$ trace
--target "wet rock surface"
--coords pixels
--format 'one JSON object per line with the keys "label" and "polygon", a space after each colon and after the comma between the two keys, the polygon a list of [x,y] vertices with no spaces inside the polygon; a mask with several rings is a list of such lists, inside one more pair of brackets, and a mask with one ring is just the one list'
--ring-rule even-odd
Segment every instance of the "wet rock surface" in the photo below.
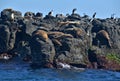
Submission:
{"label": "wet rock surface", "polygon": [[[21,12],[11,9],[5,9],[1,12],[0,23],[0,54],[6,53],[11,55],[14,57],[12,58],[19,56],[22,60],[24,57],[27,61],[27,57],[29,57],[30,63],[31,63],[35,66],[42,67],[49,64],[54,65],[54,61],[57,59],[78,67],[82,67],[83,66],[87,68],[87,67],[98,68],[102,68],[116,70],[120,70],[119,68],[120,62],[119,64],[120,56],[120,18],[109,18],[103,19],[95,18],[91,18],[87,15],[81,16],[80,15],[76,13],[72,13],[71,15],[65,16],[62,14],[57,14],[55,18],[51,13],[50,13],[44,17],[42,13],[41,12],[37,12],[36,14],[32,12],[26,12],[23,17]],[[110,56],[108,55],[113,55],[114,59]],[[113,67],[110,66],[113,65]],[[92,59],[93,61],[90,60]]]}

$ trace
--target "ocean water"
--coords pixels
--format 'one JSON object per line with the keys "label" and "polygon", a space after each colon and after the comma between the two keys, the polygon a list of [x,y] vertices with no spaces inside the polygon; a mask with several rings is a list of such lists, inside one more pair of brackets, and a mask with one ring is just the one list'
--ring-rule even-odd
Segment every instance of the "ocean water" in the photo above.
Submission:
{"label": "ocean water", "polygon": [[86,69],[85,71],[75,70],[58,69],[38,69],[34,70],[30,68],[28,64],[20,63],[15,63],[11,62],[9,63],[0,63],[0,81],[120,81],[120,74],[119,72],[115,72],[106,70],[98,70]]}

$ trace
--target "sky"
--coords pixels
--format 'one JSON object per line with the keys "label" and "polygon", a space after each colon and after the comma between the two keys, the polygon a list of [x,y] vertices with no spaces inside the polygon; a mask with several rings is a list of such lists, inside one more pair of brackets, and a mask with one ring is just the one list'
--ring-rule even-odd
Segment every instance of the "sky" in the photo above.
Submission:
{"label": "sky", "polygon": [[91,17],[95,11],[97,13],[96,16],[98,18],[108,18],[114,13],[116,18],[117,17],[120,18],[120,0],[0,0],[0,11],[1,11],[6,8],[11,8],[18,11],[21,11],[24,16],[24,14],[25,12],[30,11],[35,13],[40,12],[41,12],[45,15],[48,14],[49,11],[53,10],[54,15],[59,13],[60,15],[61,13],[65,15],[67,14],[71,14],[73,8],[77,8],[77,9],[76,13],[80,14],[82,17],[84,13],[90,16]]}

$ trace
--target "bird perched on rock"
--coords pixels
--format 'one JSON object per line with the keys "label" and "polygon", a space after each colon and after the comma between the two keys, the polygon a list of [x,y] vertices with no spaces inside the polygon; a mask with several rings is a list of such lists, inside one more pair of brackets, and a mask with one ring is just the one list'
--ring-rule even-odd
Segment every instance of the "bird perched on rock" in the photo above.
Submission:
{"label": "bird perched on rock", "polygon": [[114,18],[115,14],[113,14],[115,13],[111,14],[111,19],[114,19],[115,17]]}
{"label": "bird perched on rock", "polygon": [[11,14],[11,19],[14,20],[15,16],[13,12]]}
{"label": "bird perched on rock", "polygon": [[96,15],[96,12],[95,12],[92,17],[90,21],[91,23],[93,21]]}
{"label": "bird perched on rock", "polygon": [[47,14],[50,16],[52,16],[53,12],[53,10],[52,10]]}
{"label": "bird perched on rock", "polygon": [[93,18],[95,18],[96,14],[96,12],[95,12],[92,17]]}
{"label": "bird perched on rock", "polygon": [[75,14],[75,11],[78,9],[74,8],[72,11],[72,14]]}

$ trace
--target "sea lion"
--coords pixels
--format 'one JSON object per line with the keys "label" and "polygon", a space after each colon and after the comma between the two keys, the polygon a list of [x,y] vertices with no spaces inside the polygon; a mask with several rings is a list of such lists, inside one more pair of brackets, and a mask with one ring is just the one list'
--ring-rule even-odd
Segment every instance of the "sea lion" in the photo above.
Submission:
{"label": "sea lion", "polygon": [[62,32],[49,32],[48,34],[50,38],[56,38],[57,39],[66,38],[70,37],[68,38],[72,38],[74,37],[70,34],[66,34]]}
{"label": "sea lion", "polygon": [[73,38],[73,35],[69,34],[65,34],[57,38],[60,39],[69,38]]}
{"label": "sea lion", "polygon": [[48,36],[51,38],[57,38],[65,34],[63,32],[59,32],[55,31],[57,32],[53,31],[55,32],[48,32]]}
{"label": "sea lion", "polygon": [[80,23],[80,21],[67,21],[65,22],[58,22],[57,25],[61,27],[62,26],[72,24],[79,25]]}
{"label": "sea lion", "polygon": [[96,35],[96,37],[101,43],[104,38],[107,42],[108,47],[111,47],[110,38],[108,32],[104,30],[100,30]]}
{"label": "sea lion", "polygon": [[73,35],[75,38],[81,38],[84,33],[85,35],[85,32],[80,28],[79,28],[73,27],[75,28],[70,28],[66,29],[66,33],[67,31],[68,33]]}
{"label": "sea lion", "polygon": [[52,39],[52,41],[55,45],[60,46],[62,46],[62,44],[59,40],[55,39]]}
{"label": "sea lion", "polygon": [[43,41],[47,42],[48,40],[48,35],[46,31],[42,30],[37,30],[33,32],[32,36],[39,36]]}

